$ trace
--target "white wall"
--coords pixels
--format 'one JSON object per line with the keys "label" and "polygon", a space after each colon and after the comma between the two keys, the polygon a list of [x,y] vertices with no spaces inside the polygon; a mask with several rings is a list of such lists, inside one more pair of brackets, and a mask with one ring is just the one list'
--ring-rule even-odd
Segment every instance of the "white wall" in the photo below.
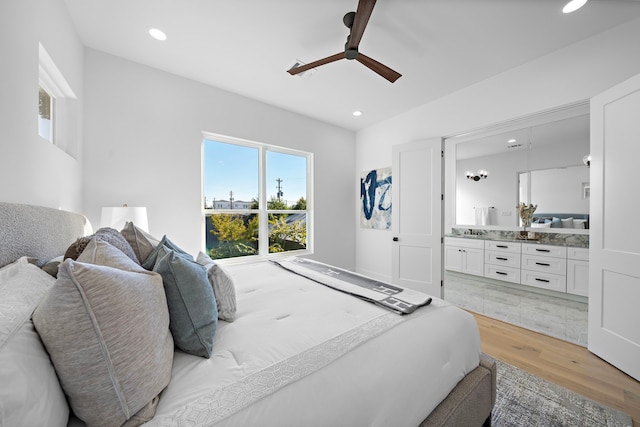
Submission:
{"label": "white wall", "polygon": [[[398,116],[358,132],[356,142],[356,172],[391,164],[392,145],[419,140],[452,135],[586,99],[640,72],[640,57],[637,53],[637,42],[640,38],[640,20],[635,20],[545,56]],[[356,234],[356,271],[387,279],[391,278],[391,231],[371,230],[362,229],[357,225],[358,215],[354,215]],[[358,194],[358,187],[354,186],[354,194]],[[446,186],[454,185],[447,181]]]}
{"label": "white wall", "polygon": [[314,153],[315,210],[315,259],[351,269],[355,267],[355,241],[353,219],[356,214],[351,187],[355,181],[355,133],[161,71],[90,49],[85,49],[85,114],[84,211],[94,224],[98,224],[101,206],[119,206],[126,202],[131,206],[147,206],[150,232],[159,237],[166,234],[177,244],[192,254],[203,248],[203,218],[201,214],[201,155],[202,131],[210,132],[307,151]]}
{"label": "white wall", "polygon": [[77,36],[63,0],[0,1],[0,56],[2,63],[0,67],[0,190],[0,201],[33,204],[82,212],[82,142],[79,136],[76,158],[71,157],[62,150],[41,138],[38,134],[37,110],[38,90],[39,41],[43,45],[73,90],[78,99],[77,112],[82,111],[83,87],[83,48]]}

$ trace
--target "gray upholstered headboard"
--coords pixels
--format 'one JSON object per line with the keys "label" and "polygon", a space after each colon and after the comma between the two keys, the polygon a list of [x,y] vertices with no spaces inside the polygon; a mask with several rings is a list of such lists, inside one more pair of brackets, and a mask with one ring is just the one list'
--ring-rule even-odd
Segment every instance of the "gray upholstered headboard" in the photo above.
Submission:
{"label": "gray upholstered headboard", "polygon": [[90,226],[85,216],[79,214],[46,207],[0,202],[0,267],[7,265],[23,256],[36,257],[38,266],[59,255],[63,255],[70,244],[90,230]]}

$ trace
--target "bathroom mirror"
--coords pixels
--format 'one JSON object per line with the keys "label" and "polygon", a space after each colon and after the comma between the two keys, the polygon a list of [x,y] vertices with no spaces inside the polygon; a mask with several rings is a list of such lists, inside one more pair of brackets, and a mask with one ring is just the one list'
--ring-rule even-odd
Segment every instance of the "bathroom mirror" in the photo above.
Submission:
{"label": "bathroom mirror", "polygon": [[454,144],[455,162],[455,224],[462,226],[488,226],[519,227],[519,220],[516,207],[520,202],[538,204],[537,213],[563,213],[588,214],[589,169],[583,162],[583,157],[589,153],[589,118],[587,105],[583,105],[549,113],[540,114],[528,119],[454,138],[445,144]]}

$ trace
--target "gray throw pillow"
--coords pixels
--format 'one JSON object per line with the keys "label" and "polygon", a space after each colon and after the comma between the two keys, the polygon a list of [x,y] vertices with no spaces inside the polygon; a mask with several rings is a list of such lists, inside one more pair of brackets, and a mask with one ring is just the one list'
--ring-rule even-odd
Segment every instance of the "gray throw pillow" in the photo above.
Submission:
{"label": "gray throw pillow", "polygon": [[234,322],[237,308],[235,288],[233,281],[220,265],[214,262],[209,256],[200,251],[196,258],[196,262],[207,268],[207,274],[209,282],[212,287],[215,296],[218,312],[219,319],[229,322]]}
{"label": "gray throw pillow", "polygon": [[60,265],[56,283],[34,312],[33,322],[52,360],[61,384],[75,415],[89,426],[103,425],[139,425],[153,417],[160,393],[170,382],[174,350],[173,340],[169,330],[169,315],[161,276],[137,265],[122,253],[105,244],[98,246],[112,250],[117,264],[128,264],[128,271],[106,266],[67,260]]}
{"label": "gray throw pillow", "polygon": [[159,244],[159,240],[143,230],[136,226],[135,226],[133,222],[126,222],[124,227],[121,231],[122,236],[125,238],[132,248],[141,264],[146,260],[149,255]]}
{"label": "gray throw pillow", "polygon": [[212,352],[214,336],[216,331],[218,314],[214,295],[211,287],[208,282],[206,268],[180,255],[176,251],[160,245],[157,255],[157,260],[152,270],[161,274],[163,280],[170,316],[170,327],[176,346],[185,352],[195,355],[209,358]]}
{"label": "gray throw pillow", "polygon": [[126,255],[137,264],[141,263],[131,246],[121,233],[114,229],[107,227],[103,227],[96,231],[93,235],[81,237],[71,244],[64,255],[64,259],[70,258],[76,261],[89,243],[93,238],[105,241],[122,251]]}

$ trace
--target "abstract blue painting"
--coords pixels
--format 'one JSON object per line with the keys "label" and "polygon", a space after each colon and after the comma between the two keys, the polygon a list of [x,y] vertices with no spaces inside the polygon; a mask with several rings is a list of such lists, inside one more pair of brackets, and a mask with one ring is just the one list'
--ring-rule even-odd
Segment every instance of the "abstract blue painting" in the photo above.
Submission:
{"label": "abstract blue painting", "polygon": [[391,187],[392,181],[391,167],[387,167],[363,172],[360,181],[360,201],[361,205],[360,218],[360,223],[362,228],[377,229],[391,229],[392,199]]}

